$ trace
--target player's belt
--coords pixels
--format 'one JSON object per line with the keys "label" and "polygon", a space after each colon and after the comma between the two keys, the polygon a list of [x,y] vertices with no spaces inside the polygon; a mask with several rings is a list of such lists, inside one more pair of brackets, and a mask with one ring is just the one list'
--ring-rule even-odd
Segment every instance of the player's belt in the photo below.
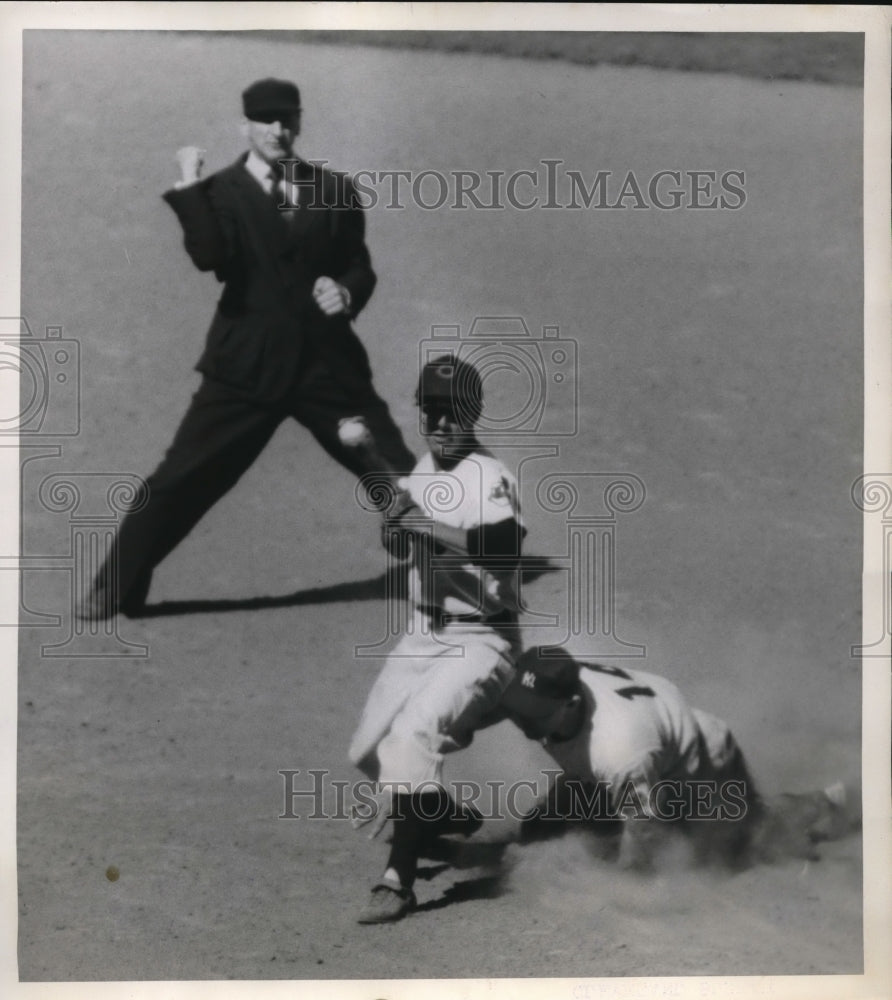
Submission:
{"label": "player's belt", "polygon": [[440,608],[427,605],[417,605],[417,609],[430,618],[434,630],[438,631],[451,624],[479,624],[493,627],[516,624],[516,618],[511,611],[505,610],[489,615],[481,613],[471,613],[465,614],[449,613]]}

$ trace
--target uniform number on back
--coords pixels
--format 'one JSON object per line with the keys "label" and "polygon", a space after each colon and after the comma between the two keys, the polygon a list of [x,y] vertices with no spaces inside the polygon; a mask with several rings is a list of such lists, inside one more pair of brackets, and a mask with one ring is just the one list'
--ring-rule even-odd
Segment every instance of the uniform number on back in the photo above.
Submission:
{"label": "uniform number on back", "polygon": [[644,686],[628,686],[619,689],[615,689],[615,693],[621,697],[631,701],[637,695],[651,697],[655,697],[655,693],[650,687]]}
{"label": "uniform number on back", "polygon": [[[637,695],[645,697],[656,697],[655,692],[648,686],[630,685],[622,688],[615,689],[614,693],[630,701]],[[590,669],[614,677],[626,680],[632,680],[631,676],[620,668],[607,666],[600,664],[588,663],[584,665]]]}

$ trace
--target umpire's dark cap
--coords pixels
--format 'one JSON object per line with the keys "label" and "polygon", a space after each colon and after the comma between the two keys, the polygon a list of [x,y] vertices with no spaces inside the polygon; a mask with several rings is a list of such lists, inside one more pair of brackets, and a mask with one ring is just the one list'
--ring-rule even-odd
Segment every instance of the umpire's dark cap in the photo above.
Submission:
{"label": "umpire's dark cap", "polygon": [[580,664],[562,647],[550,647],[546,656],[540,647],[534,647],[524,652],[516,661],[514,675],[502,697],[504,707],[522,717],[537,718],[549,715],[556,710],[559,704],[567,701],[579,691]]}
{"label": "umpire's dark cap", "polygon": [[254,82],[242,93],[243,109],[246,117],[253,120],[271,120],[271,116],[281,115],[290,116],[300,112],[301,108],[299,90],[293,82],[271,78],[266,78]]}
{"label": "umpire's dark cap", "polygon": [[482,412],[483,402],[483,385],[481,376],[473,365],[451,354],[447,354],[430,360],[422,368],[416,393],[416,402],[422,408],[429,406],[448,402],[455,413],[465,415],[474,423],[478,420]]}

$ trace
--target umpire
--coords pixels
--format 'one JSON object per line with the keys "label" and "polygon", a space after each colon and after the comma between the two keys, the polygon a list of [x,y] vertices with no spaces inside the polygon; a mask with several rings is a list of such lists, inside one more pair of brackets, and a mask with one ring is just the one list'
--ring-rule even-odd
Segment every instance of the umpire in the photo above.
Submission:
{"label": "umpire", "polygon": [[289,81],[263,78],[243,92],[243,132],[249,149],[234,164],[202,180],[202,151],[188,146],[177,152],[182,178],[164,197],[182,224],[186,251],[199,271],[212,271],[224,286],[197,369],[204,376],[163,460],[147,482],[147,491],[123,521],[104,565],[75,612],[82,619],[104,619],[118,612],[138,616],[148,594],[153,570],[253,463],[282,421],[289,415],[305,426],[329,454],[358,477],[367,472],[407,473],[415,463],[383,400],[374,391],[368,357],[350,324],[369,300],[377,281],[366,244],[364,216],[349,179],[298,158],[292,148],[300,129],[301,104],[298,88]]}

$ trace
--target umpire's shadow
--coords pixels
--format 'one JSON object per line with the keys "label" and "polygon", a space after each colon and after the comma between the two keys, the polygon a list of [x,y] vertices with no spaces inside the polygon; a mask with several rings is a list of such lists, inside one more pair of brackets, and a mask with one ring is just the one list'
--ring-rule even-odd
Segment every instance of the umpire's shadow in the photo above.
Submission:
{"label": "umpire's shadow", "polygon": [[[147,605],[130,618],[140,618],[233,612],[297,607],[307,605],[406,598],[407,592],[408,564],[393,564],[383,573],[373,578],[299,590],[285,595],[273,595],[244,598],[169,600]],[[520,560],[521,583],[528,583],[558,569],[547,557],[527,556]]]}

